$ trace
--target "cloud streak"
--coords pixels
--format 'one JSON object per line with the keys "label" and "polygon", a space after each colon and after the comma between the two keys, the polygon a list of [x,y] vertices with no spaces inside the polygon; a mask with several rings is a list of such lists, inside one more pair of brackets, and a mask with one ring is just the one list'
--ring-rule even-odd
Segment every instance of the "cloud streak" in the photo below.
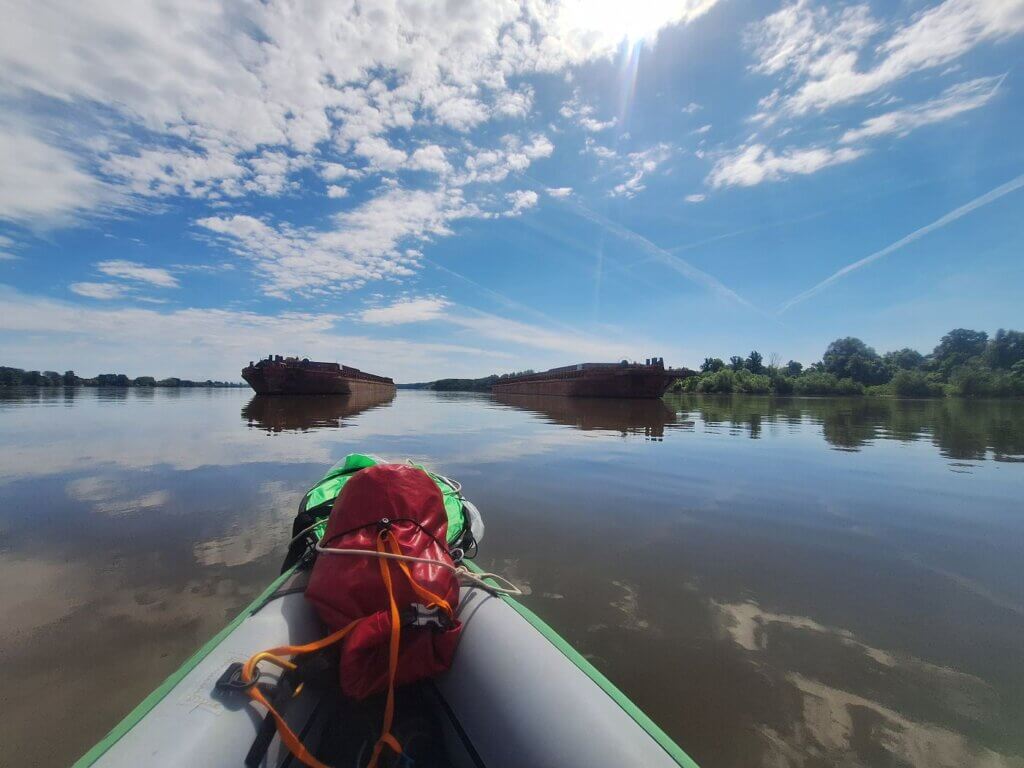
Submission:
{"label": "cloud streak", "polygon": [[844,267],[816,285],[791,299],[780,307],[778,314],[782,314],[794,306],[820,293],[827,288],[850,274],[878,260],[980,208],[985,206],[1024,186],[1024,175],[1021,175],[1005,183],[944,215],[935,221],[909,234],[886,247]]}
{"label": "cloud streak", "polygon": [[582,217],[596,224],[606,231],[622,240],[635,245],[655,260],[719,297],[751,309],[757,309],[751,303],[713,276],[703,271],[681,258],[658,246],[640,234],[574,201],[565,201],[565,205]]}

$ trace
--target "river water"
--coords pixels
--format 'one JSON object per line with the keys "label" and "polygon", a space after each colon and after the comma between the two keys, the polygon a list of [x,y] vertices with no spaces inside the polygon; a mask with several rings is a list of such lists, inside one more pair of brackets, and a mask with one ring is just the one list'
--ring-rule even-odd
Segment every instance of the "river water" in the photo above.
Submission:
{"label": "river water", "polygon": [[292,516],[304,490],[345,453],[357,451],[422,462],[462,481],[488,523],[478,562],[530,589],[525,601],[599,667],[704,766],[1024,766],[1024,402],[994,402],[676,397],[654,402],[592,401],[402,391],[390,402],[354,402],[331,398],[261,400],[242,390],[86,390],[0,391],[0,643],[4,682],[0,689],[0,744],[23,765],[63,765],[76,758],[257,594],[278,571]]}

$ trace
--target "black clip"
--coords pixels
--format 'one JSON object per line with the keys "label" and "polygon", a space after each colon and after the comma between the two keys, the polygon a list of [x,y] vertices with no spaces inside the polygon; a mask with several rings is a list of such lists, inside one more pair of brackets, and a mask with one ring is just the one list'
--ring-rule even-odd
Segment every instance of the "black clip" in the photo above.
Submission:
{"label": "black clip", "polygon": [[390,531],[392,526],[392,522],[389,518],[385,517],[378,521],[377,525],[378,531],[382,533],[386,531]]}
{"label": "black clip", "polygon": [[220,677],[215,684],[215,689],[227,693],[243,692],[248,690],[258,682],[260,675],[260,671],[258,667],[253,670],[253,676],[251,680],[247,682],[243,680],[241,674],[245,664],[239,662],[233,662]]}

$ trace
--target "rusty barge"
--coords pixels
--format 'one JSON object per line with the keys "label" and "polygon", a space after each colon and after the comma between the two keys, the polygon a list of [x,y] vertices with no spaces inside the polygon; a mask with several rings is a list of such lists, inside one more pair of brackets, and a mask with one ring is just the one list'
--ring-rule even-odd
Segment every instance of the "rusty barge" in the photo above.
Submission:
{"label": "rusty barge", "polygon": [[643,363],[586,363],[555,368],[541,373],[533,373],[501,377],[491,388],[494,395],[547,395],[573,397],[634,398],[660,398],[678,373],[665,368],[663,358],[652,358]]}
{"label": "rusty barge", "polygon": [[351,367],[329,362],[320,362],[278,355],[273,355],[249,364],[240,374],[258,395],[330,394],[343,395],[386,396],[395,394],[395,382],[390,378],[367,373]]}

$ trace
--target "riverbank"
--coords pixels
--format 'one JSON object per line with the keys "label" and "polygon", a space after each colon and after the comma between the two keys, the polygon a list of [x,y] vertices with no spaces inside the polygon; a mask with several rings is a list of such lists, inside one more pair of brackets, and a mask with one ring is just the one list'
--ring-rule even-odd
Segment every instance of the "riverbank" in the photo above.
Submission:
{"label": "riverbank", "polygon": [[102,374],[89,378],[77,376],[73,371],[69,370],[62,374],[55,371],[26,370],[10,367],[0,366],[0,386],[56,388],[61,387],[110,387],[213,388],[243,388],[249,386],[242,382],[229,382],[209,380],[197,381],[172,377],[157,380],[151,376],[144,376],[131,378],[124,374]]}
{"label": "riverbank", "polygon": [[880,354],[856,337],[836,339],[828,347],[820,360],[807,367],[793,359],[782,366],[774,354],[767,365],[759,352],[753,351],[745,358],[733,355],[727,363],[720,358],[705,358],[698,374],[672,383],[671,391],[717,394],[755,394],[841,396],[886,396],[916,398],[962,397],[991,398],[1024,398],[1024,332],[1000,329],[990,340],[986,332],[955,328],[945,335],[930,354],[924,355],[910,348]]}

